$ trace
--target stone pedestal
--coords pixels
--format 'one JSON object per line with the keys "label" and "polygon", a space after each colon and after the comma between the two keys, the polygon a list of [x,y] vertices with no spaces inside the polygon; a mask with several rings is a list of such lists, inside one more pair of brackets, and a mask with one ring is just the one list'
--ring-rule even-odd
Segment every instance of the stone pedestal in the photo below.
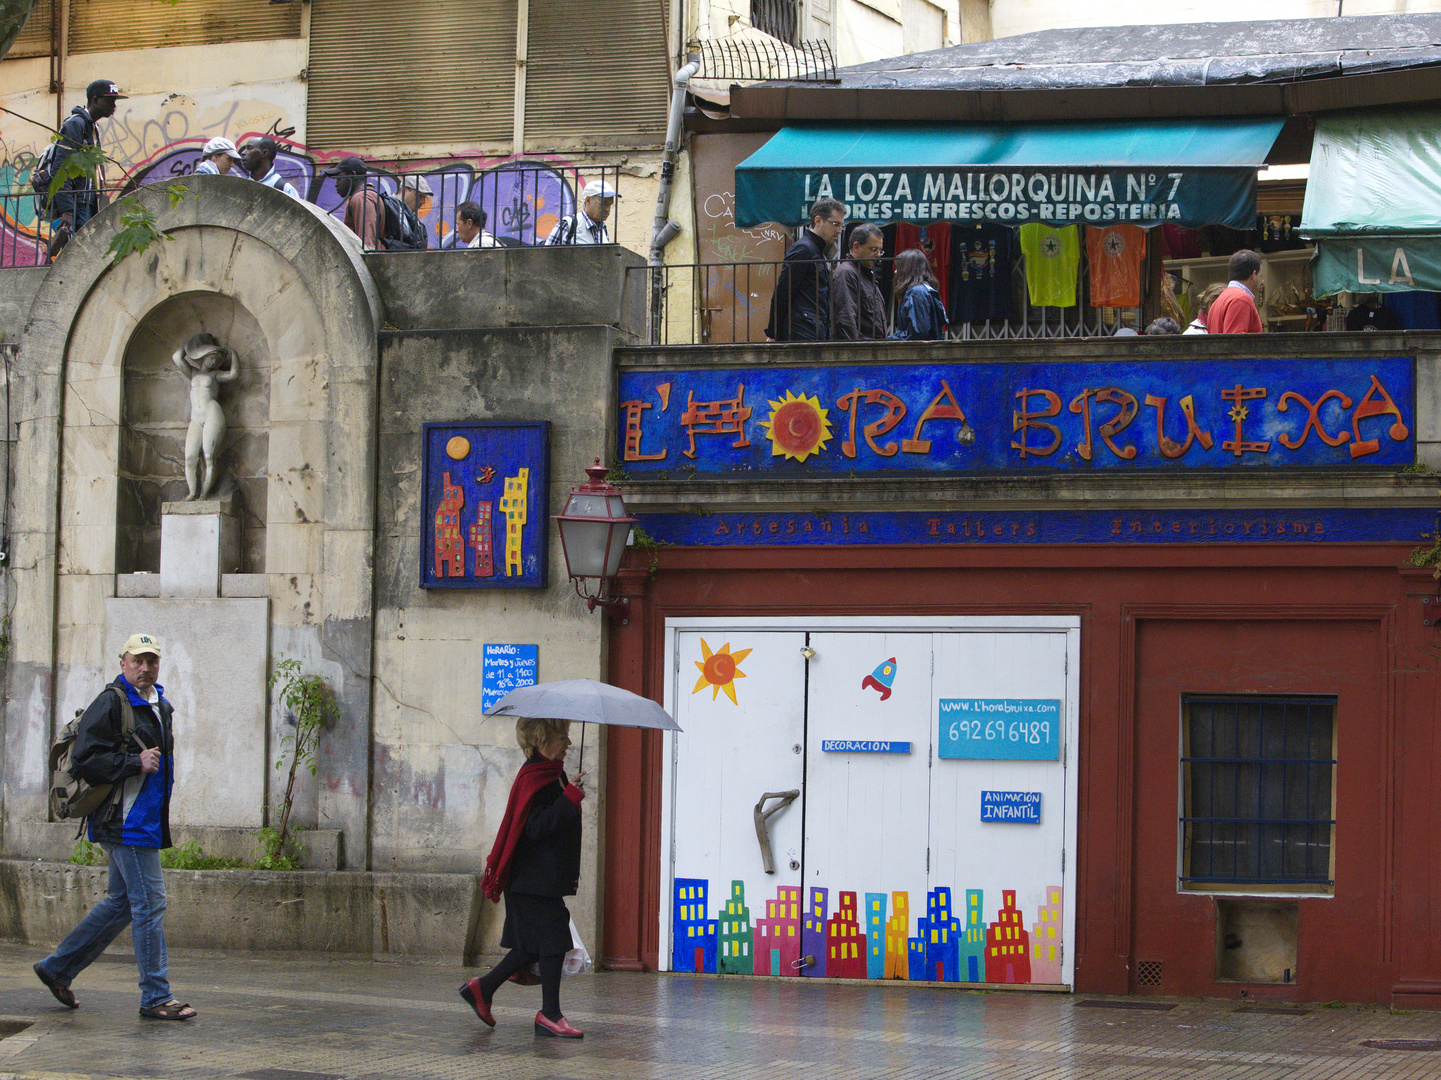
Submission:
{"label": "stone pedestal", "polygon": [[168,502],[162,505],[160,576],[160,597],[165,598],[216,598],[220,596],[221,576],[238,570],[240,543],[240,525],[232,497],[220,499]]}

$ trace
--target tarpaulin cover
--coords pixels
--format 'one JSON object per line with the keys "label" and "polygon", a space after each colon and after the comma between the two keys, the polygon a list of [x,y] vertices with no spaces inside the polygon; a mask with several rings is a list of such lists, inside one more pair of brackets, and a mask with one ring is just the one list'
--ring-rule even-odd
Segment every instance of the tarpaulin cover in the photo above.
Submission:
{"label": "tarpaulin cover", "polygon": [[1441,291],[1441,110],[1414,110],[1389,114],[1371,113],[1318,118],[1300,230],[1303,236],[1318,240],[1312,275],[1316,296],[1342,292]]}
{"label": "tarpaulin cover", "polygon": [[798,125],[784,128],[736,169],[736,223],[743,228],[770,221],[791,225],[805,224],[809,206],[817,197],[832,196],[846,203],[848,217],[876,222],[987,221],[1018,225],[1038,221],[1050,224],[1131,222],[1144,228],[1168,222],[1191,226],[1223,224],[1239,228],[1254,228],[1256,176],[1282,126],[1281,118],[1234,120],[1176,120],[1092,122],[1087,124],[843,126]]}

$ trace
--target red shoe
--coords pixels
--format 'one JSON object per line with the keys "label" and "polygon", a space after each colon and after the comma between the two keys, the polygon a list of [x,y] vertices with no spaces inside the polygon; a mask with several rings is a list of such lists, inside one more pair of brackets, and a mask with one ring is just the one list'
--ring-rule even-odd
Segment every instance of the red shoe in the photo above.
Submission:
{"label": "red shoe", "polygon": [[479,977],[473,977],[459,988],[459,994],[473,1009],[480,1020],[487,1025],[494,1028],[496,1023],[489,1003],[485,1001],[480,989],[480,981]]}
{"label": "red shoe", "polygon": [[524,986],[530,986],[539,985],[541,981],[539,977],[532,972],[528,965],[510,976],[508,981]]}
{"label": "red shoe", "polygon": [[571,1025],[563,1016],[557,1020],[551,1020],[544,1016],[543,1012],[537,1012],[535,1019],[535,1035],[540,1036],[546,1036],[571,1039],[578,1039],[583,1037],[583,1032]]}

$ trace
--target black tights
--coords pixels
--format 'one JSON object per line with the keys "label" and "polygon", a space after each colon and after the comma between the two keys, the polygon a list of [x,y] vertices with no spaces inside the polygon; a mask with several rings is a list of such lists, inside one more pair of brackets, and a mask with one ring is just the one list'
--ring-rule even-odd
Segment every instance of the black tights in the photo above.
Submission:
{"label": "black tights", "polygon": [[539,956],[526,953],[519,949],[512,949],[494,968],[479,979],[481,994],[488,1004],[500,986],[514,974],[533,964],[538,962],[542,991],[542,1012],[549,1020],[559,1020],[562,1016],[559,1003],[559,992],[563,959],[563,955]]}

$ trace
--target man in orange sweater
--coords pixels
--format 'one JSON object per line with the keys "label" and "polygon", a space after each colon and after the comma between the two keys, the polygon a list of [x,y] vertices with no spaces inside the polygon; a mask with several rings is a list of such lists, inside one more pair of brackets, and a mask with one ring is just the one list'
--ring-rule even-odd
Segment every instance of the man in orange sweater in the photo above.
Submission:
{"label": "man in orange sweater", "polygon": [[1263,329],[1256,302],[1255,292],[1259,288],[1261,261],[1258,253],[1243,248],[1231,256],[1228,264],[1229,284],[1211,306],[1205,319],[1209,334],[1261,333]]}

